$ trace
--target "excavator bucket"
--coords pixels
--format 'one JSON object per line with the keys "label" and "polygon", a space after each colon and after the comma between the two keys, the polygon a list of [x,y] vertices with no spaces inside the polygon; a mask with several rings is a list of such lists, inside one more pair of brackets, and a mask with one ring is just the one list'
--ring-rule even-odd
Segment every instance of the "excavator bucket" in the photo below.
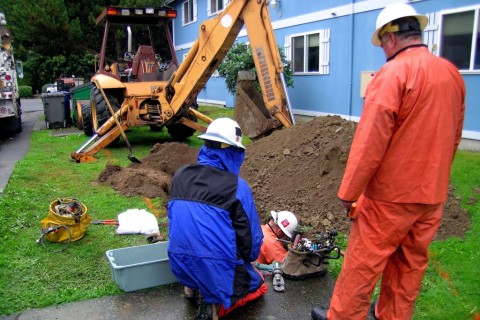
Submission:
{"label": "excavator bucket", "polygon": [[272,117],[265,106],[262,96],[257,90],[254,85],[254,82],[250,80],[243,80],[241,81],[237,81],[236,90],[237,94],[235,103],[234,118],[242,129],[244,135],[248,136],[252,140],[258,139],[266,136],[282,124],[273,115]]}

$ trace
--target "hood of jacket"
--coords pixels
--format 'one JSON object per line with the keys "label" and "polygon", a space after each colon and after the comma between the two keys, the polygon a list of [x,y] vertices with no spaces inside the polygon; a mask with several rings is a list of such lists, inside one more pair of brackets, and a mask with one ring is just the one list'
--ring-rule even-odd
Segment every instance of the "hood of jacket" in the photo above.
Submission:
{"label": "hood of jacket", "polygon": [[197,158],[198,164],[203,165],[207,165],[231,172],[238,176],[240,171],[241,166],[244,160],[245,155],[245,151],[243,149],[232,147],[219,149],[209,148],[203,145],[200,150]]}

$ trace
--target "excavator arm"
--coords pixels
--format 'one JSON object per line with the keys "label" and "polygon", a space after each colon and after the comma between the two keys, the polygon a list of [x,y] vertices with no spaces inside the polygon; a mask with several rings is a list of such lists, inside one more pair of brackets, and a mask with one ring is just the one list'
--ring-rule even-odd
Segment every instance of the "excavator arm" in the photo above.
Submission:
{"label": "excavator arm", "polygon": [[265,0],[233,0],[222,13],[215,18],[202,23],[199,29],[199,35],[184,61],[176,73],[171,84],[175,93],[169,104],[174,112],[182,107],[183,103],[194,100],[232,46],[243,26],[245,26],[250,44],[266,110],[243,110],[237,120],[245,133],[250,136],[260,136],[266,133],[260,131],[270,131],[283,126],[288,127],[295,123],[288,99],[285,81],[283,75],[283,67],[271,24],[269,13]]}
{"label": "excavator arm", "polygon": [[[282,63],[272,28],[266,0],[231,0],[228,6],[217,17],[205,21],[200,25],[198,38],[194,43],[187,56],[178,69],[167,82],[153,81],[148,83],[149,92],[141,91],[136,94],[134,89],[127,89],[127,93],[119,111],[96,131],[95,135],[70,156],[78,162],[93,161],[93,156],[121,134],[126,139],[122,132],[130,126],[148,124],[137,119],[141,116],[138,107],[147,104],[158,109],[155,117],[148,118],[149,124],[153,121],[160,126],[182,125],[191,129],[204,132],[206,128],[191,119],[200,119],[207,123],[213,121],[193,107],[198,95],[236,40],[241,29],[245,26],[253,56],[257,75],[261,86],[264,105],[242,109],[236,107],[235,118],[245,134],[251,138],[261,137],[281,127],[290,127],[294,121],[287,94]],[[105,99],[106,104],[111,108],[109,101]],[[98,81],[97,88],[102,85]]]}

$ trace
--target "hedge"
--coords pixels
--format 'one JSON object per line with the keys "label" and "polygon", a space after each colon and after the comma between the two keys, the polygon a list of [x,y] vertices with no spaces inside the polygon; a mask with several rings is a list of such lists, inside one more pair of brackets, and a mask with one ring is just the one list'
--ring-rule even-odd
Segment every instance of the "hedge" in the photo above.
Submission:
{"label": "hedge", "polygon": [[33,90],[31,86],[19,86],[19,94],[20,98],[29,98],[33,96]]}

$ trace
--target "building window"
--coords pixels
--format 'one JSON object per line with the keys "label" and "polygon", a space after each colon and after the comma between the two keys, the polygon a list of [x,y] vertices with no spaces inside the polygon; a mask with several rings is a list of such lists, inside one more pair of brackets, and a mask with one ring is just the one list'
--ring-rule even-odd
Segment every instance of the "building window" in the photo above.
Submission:
{"label": "building window", "polygon": [[186,25],[196,21],[197,17],[197,1],[195,0],[188,0],[184,2],[183,3],[182,9],[183,15],[183,25]]}
{"label": "building window", "polygon": [[286,57],[292,61],[293,70],[294,74],[306,73],[329,74],[329,51],[330,33],[329,29],[319,30],[321,31],[305,34],[290,36],[290,57]]}
{"label": "building window", "polygon": [[222,11],[225,8],[229,1],[227,0],[208,0],[208,13],[209,15],[213,15],[218,13]]}
{"label": "building window", "polygon": [[449,60],[461,70],[480,70],[480,30],[479,13],[480,7],[472,10],[451,13],[442,15],[440,51],[440,56]]}

